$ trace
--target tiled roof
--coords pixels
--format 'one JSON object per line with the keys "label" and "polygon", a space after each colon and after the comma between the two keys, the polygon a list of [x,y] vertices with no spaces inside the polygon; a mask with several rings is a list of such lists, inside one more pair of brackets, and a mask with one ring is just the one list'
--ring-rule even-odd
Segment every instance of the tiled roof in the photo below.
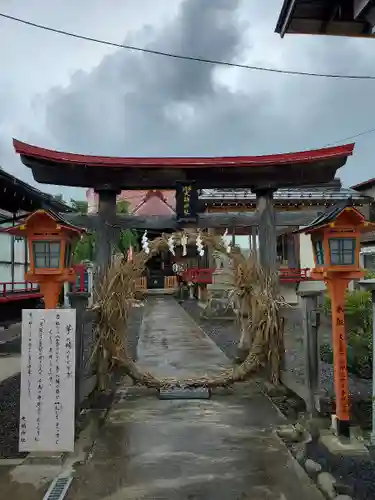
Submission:
{"label": "tiled roof", "polygon": [[74,212],[74,209],[63,202],[57,199],[52,195],[41,191],[8,173],[0,167],[0,191],[1,195],[0,200],[0,205],[2,209],[10,213],[15,213],[20,211],[31,212],[40,208],[47,209],[51,209],[57,212]]}
{"label": "tiled roof", "polygon": [[[322,186],[318,187],[300,188],[279,188],[274,194],[274,200],[282,202],[287,201],[304,201],[309,200],[320,201],[331,200],[336,201],[345,200],[351,198],[357,201],[370,202],[372,199],[357,192],[350,188],[336,187],[334,185],[326,187]],[[203,189],[199,198],[203,201],[213,201],[217,200],[234,201],[255,202],[257,196],[251,190],[229,189]]]}
{"label": "tiled roof", "polygon": [[348,200],[346,201],[340,202],[333,206],[321,214],[316,217],[311,223],[304,227],[295,231],[295,233],[300,233],[309,230],[321,227],[322,226],[328,224],[333,221],[337,218],[339,214],[341,214],[346,207],[352,206],[351,202]]}

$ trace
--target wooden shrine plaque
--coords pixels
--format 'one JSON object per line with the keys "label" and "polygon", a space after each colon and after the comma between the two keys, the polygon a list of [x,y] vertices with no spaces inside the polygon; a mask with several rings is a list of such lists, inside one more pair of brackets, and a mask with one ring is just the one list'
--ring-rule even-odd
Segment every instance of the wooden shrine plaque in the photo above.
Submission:
{"label": "wooden shrine plaque", "polygon": [[22,311],[22,341],[21,374],[20,418],[19,451],[24,452],[69,452],[74,450],[75,390],[75,349],[76,315],[75,309],[28,309]]}
{"label": "wooden shrine plaque", "polygon": [[177,220],[195,221],[197,217],[198,213],[198,204],[199,200],[198,191],[194,184],[178,183],[176,186],[176,212]]}

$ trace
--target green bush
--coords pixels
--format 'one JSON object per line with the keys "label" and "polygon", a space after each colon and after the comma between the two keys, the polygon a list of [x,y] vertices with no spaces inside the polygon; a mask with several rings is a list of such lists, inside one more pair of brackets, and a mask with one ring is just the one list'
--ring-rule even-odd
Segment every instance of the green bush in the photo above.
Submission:
{"label": "green bush", "polygon": [[365,270],[365,274],[364,279],[375,279],[375,271],[367,270]]}
{"label": "green bush", "polygon": [[[371,330],[372,320],[372,310],[371,291],[356,290],[352,291],[347,291],[345,295],[345,317],[347,332],[353,329],[363,331],[367,331]],[[331,313],[331,302],[328,293],[326,293],[321,307],[322,312],[328,317]]]}

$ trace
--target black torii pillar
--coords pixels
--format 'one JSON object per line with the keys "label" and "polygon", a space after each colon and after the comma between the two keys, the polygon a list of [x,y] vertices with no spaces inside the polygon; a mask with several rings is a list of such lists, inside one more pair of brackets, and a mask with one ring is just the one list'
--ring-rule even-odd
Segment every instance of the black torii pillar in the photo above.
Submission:
{"label": "black torii pillar", "polygon": [[271,188],[256,189],[255,191],[257,203],[257,211],[259,215],[259,224],[258,228],[259,240],[259,260],[264,269],[270,272],[275,272],[277,268],[277,236],[275,212],[273,202],[273,194],[275,189]]}
{"label": "black torii pillar", "polygon": [[108,189],[96,189],[95,191],[98,195],[99,199],[98,208],[98,223],[96,227],[96,254],[95,258],[97,267],[97,273],[102,274],[110,266],[112,258],[112,250],[118,235],[118,230],[113,226],[116,219],[116,199],[120,191]]}

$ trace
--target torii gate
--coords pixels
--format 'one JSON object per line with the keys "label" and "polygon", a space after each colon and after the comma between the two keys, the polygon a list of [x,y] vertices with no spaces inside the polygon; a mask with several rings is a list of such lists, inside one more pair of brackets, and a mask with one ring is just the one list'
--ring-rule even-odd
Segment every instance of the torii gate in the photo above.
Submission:
{"label": "torii gate", "polygon": [[[125,228],[173,230],[187,223],[203,228],[247,227],[259,226],[259,255],[262,266],[271,270],[276,269],[276,254],[277,226],[302,226],[308,224],[316,215],[316,211],[305,213],[297,212],[275,213],[272,194],[280,187],[324,184],[334,179],[337,170],[346,163],[348,156],[353,154],[354,144],[301,152],[260,156],[220,157],[176,157],[157,158],[127,157],[123,158],[95,156],[58,152],[27,144],[14,139],[13,144],[23,163],[32,170],[34,179],[39,183],[78,187],[93,188],[99,195],[98,215],[63,215],[70,222],[96,231],[100,244],[97,248],[96,264],[103,269],[109,264],[116,231]],[[146,217],[116,214],[116,197],[124,189],[178,189],[182,186],[189,186],[194,197],[200,188],[240,188],[251,189],[257,196],[257,211],[253,213],[226,214],[202,213],[187,221],[177,212],[177,216],[165,217],[154,216]]]}

